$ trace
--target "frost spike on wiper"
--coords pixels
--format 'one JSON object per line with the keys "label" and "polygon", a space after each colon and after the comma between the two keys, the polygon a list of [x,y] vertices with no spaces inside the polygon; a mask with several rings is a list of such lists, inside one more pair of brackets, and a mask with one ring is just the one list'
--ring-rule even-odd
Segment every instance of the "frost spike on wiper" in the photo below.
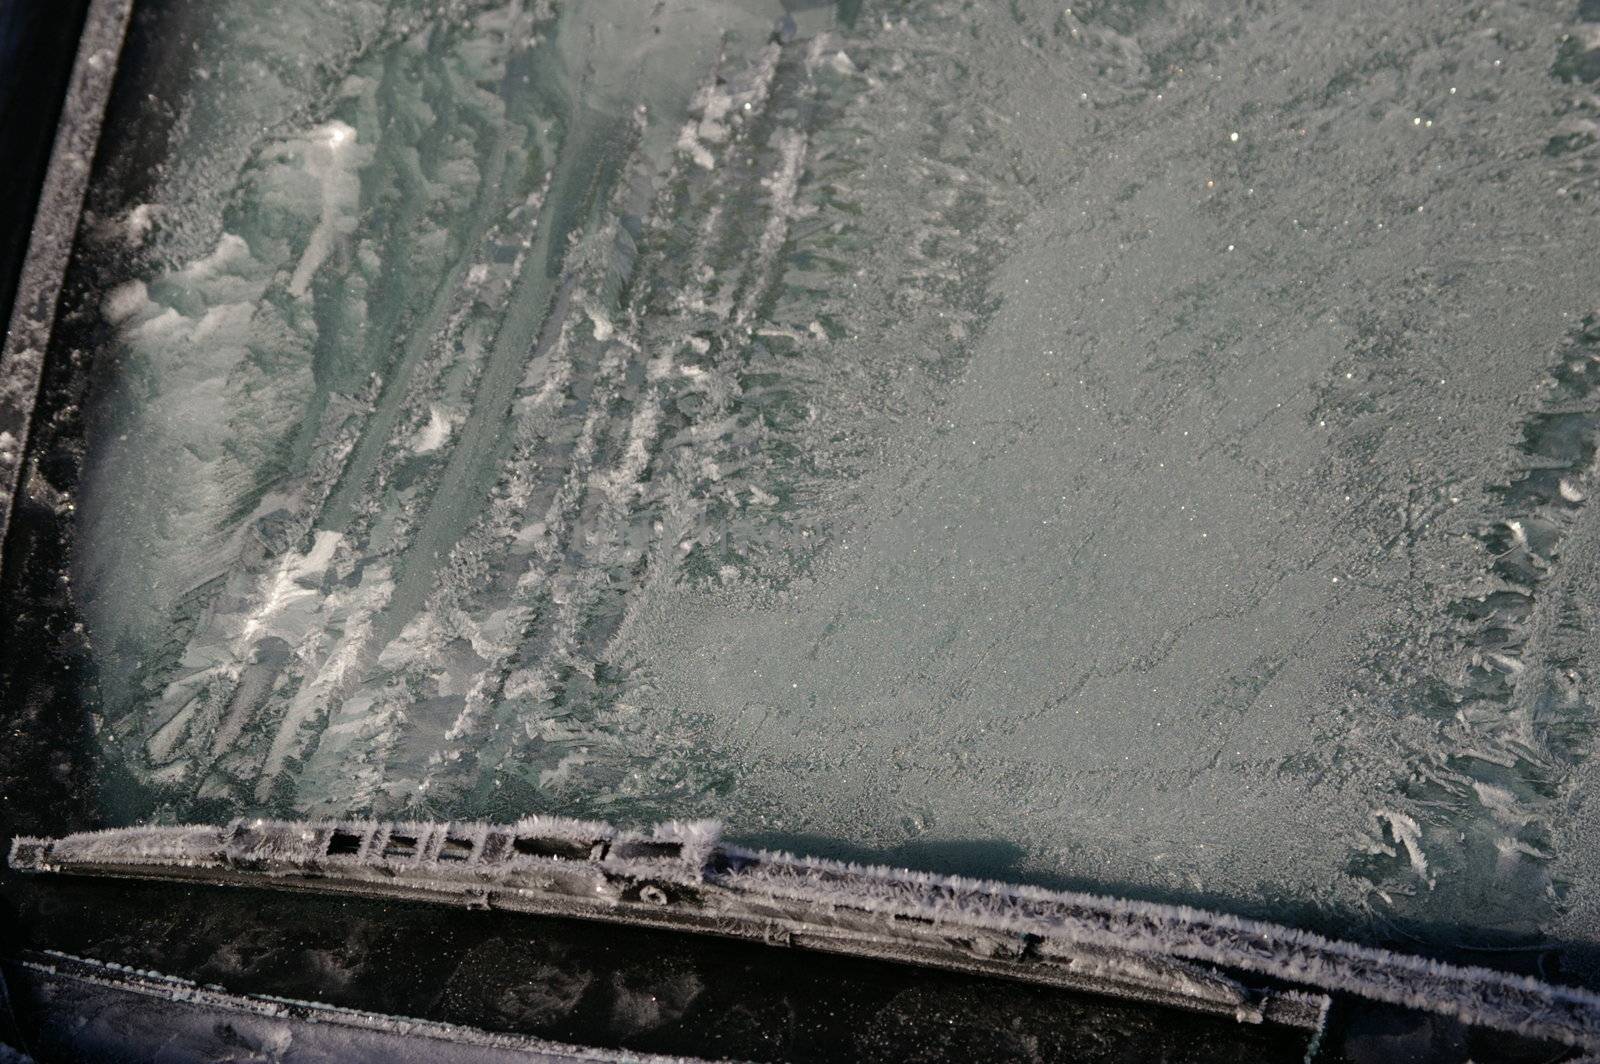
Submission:
{"label": "frost spike on wiper", "polygon": [[[1569,1045],[1600,1049],[1600,995],[1477,967],[1458,966],[1336,940],[1278,925],[1190,908],[800,857],[724,844],[714,822],[662,823],[647,831],[624,831],[599,822],[535,816],[507,826],[462,822],[421,822],[237,820],[226,826],[129,828],[12,842],[11,865],[23,871],[190,881],[379,896],[697,931],[1005,977],[1313,1029],[1321,1024],[1330,993],[1353,995]],[[1322,993],[1252,989],[1235,975],[1265,977]]]}

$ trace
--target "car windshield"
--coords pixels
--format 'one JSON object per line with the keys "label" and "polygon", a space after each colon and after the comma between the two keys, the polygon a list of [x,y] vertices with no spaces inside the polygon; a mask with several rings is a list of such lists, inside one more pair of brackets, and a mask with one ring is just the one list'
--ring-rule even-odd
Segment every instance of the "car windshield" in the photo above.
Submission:
{"label": "car windshield", "polygon": [[83,662],[70,684],[93,715],[94,798],[106,823],[222,821],[234,816],[507,819],[538,812],[610,819],[715,818],[746,842],[1052,886],[1074,886],[1361,930],[1391,923],[1572,944],[1574,958],[1600,958],[1600,859],[1592,800],[1600,517],[1592,508],[1600,387],[1595,248],[1600,246],[1600,7],[1592,0],[1495,5],[861,0],[344,0],[340,3],[149,0],[135,18],[68,285],[88,378],[72,484],[68,580]]}

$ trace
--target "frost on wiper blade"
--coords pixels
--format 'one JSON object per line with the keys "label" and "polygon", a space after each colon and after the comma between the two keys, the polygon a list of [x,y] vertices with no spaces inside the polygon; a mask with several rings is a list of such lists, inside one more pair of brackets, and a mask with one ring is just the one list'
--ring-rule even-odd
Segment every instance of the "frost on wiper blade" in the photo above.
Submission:
{"label": "frost on wiper blade", "polygon": [[7,698],[68,701],[91,717],[96,823],[332,818],[719,817],[746,842],[1221,908],[1595,985],[1600,882],[1593,841],[1597,385],[1595,13],[1591,4],[1470,14],[1416,3],[1361,14],[1301,5],[840,4],[360,0],[342,6],[151,3],[141,15],[81,234],[57,362],[85,382],[41,411],[26,543],[68,554],[66,573],[30,569],[28,598],[61,597],[46,654],[16,653]]}
{"label": "frost on wiper blade", "polygon": [[226,826],[160,826],[14,840],[9,863],[17,871],[274,889],[438,903],[478,910],[559,916],[669,929],[926,966],[1114,997],[1313,1032],[1312,1053],[1324,1032],[1334,995],[1438,1014],[1460,1023],[1588,1050],[1600,1047],[1600,995],[1479,967],[1464,967],[1335,940],[1273,924],[1200,910],[823,860],[727,845],[714,822],[666,823],[631,832],[600,822],[536,817],[505,825],[464,822],[301,821],[241,820]]}

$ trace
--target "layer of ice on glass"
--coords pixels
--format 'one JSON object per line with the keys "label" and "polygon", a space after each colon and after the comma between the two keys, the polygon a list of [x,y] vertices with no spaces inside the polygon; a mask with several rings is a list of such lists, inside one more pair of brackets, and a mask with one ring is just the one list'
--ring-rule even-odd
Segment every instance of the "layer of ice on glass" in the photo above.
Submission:
{"label": "layer of ice on glass", "polygon": [[194,82],[155,198],[114,223],[143,263],[103,300],[116,332],[114,385],[102,392],[76,577],[99,662],[102,741],[160,819],[277,815],[723,817],[735,834],[966,871],[1272,906],[1325,905],[1585,938],[1596,920],[1591,750],[1598,524],[1591,508],[1600,348],[1593,280],[1600,27],[1569,4],[1462,11],[1448,5],[863,4],[393,3],[260,11],[241,3],[200,36],[214,77]]}

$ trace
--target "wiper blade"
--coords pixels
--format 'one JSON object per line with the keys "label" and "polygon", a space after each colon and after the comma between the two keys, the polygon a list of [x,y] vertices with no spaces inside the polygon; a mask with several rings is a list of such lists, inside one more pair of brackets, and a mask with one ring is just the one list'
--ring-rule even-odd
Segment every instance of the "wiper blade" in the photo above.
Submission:
{"label": "wiper blade", "polygon": [[626,831],[598,822],[536,817],[508,825],[459,822],[421,822],[237,820],[225,826],[146,827],[14,840],[10,864],[23,871],[172,880],[419,900],[701,932],[984,974],[1301,1027],[1317,1028],[1331,992],[1448,1016],[1465,1023],[1585,1048],[1600,1048],[1600,995],[1479,967],[1460,966],[1337,940],[1275,924],[1183,907],[838,862],[739,847],[722,842],[714,824],[668,822],[644,831]]}

